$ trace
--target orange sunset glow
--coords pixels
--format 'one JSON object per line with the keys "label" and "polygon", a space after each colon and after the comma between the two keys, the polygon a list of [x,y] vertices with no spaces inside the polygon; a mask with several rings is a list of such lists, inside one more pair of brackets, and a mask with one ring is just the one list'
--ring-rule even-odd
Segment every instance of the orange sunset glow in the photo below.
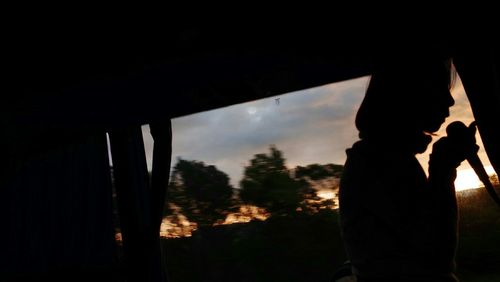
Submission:
{"label": "orange sunset glow", "polygon": [[[455,185],[456,191],[460,191],[470,189],[476,189],[484,186],[472,168],[465,168],[467,169],[462,169],[458,171],[457,172],[457,177],[455,181]],[[486,166],[485,169],[488,174],[490,176],[494,174],[494,170],[492,166]]]}

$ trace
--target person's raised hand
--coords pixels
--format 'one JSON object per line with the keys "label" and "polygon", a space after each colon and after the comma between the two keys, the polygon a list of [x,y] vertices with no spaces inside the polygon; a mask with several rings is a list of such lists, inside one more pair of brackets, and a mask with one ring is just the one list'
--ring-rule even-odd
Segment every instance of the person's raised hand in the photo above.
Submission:
{"label": "person's raised hand", "polygon": [[475,122],[471,123],[468,127],[461,122],[457,121],[450,124],[447,128],[447,136],[440,139],[434,144],[429,163],[430,168],[435,169],[453,169],[458,167],[462,161],[464,161],[467,157],[477,153],[479,148],[476,144],[475,134],[476,132]]}

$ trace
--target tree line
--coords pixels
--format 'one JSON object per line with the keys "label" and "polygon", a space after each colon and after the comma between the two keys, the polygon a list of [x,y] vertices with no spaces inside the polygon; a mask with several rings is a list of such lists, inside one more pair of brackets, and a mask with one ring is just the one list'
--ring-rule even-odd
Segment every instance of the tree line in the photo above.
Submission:
{"label": "tree line", "polygon": [[166,210],[167,216],[174,222],[182,216],[199,226],[211,226],[216,223],[222,222],[229,214],[238,212],[241,206],[250,205],[263,209],[271,216],[292,216],[298,213],[314,213],[327,206],[333,205],[333,200],[324,199],[319,197],[312,184],[316,181],[332,178],[338,178],[342,172],[344,166],[333,164],[312,164],[304,167],[298,166],[293,169],[287,167],[283,152],[271,145],[268,153],[255,154],[244,169],[243,177],[240,182],[240,188],[236,189],[231,185],[229,176],[212,165],[208,165],[201,161],[178,158],[172,172],[170,184],[167,191]]}

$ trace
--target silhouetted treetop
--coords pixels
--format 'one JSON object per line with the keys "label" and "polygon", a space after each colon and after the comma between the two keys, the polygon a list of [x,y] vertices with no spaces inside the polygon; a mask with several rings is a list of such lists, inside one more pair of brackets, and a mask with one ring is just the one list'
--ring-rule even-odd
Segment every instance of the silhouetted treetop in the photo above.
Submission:
{"label": "silhouetted treetop", "polygon": [[256,154],[244,171],[244,176],[240,183],[241,188],[240,197],[243,202],[265,208],[268,211],[275,215],[283,215],[292,213],[298,210],[304,202],[305,196],[311,189],[306,181],[298,181],[290,176],[290,172],[285,164],[285,159],[282,152],[274,146],[271,146],[269,154]]}
{"label": "silhouetted treetop", "polygon": [[174,168],[170,185],[167,196],[169,202],[180,208],[180,211],[173,211],[181,213],[187,217],[189,221],[195,222],[200,225],[211,225],[219,220],[224,220],[227,215],[231,212],[235,202],[233,196],[234,190],[230,183],[229,176],[212,165],[207,165],[202,162],[194,160],[190,161],[179,158],[177,163]]}
{"label": "silhouetted treetop", "polygon": [[324,165],[318,164],[311,164],[304,167],[298,165],[295,171],[295,178],[301,178],[308,177],[312,180],[319,180],[324,179],[330,177],[340,177],[342,173],[343,169],[343,165],[333,164],[328,164]]}

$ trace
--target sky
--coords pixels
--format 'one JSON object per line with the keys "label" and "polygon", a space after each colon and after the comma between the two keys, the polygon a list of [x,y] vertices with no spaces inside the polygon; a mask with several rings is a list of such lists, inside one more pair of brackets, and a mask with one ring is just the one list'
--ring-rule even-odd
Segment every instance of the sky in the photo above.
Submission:
{"label": "sky", "polygon": [[[343,164],[346,158],[345,150],[358,140],[357,131],[354,124],[356,112],[360,105],[369,82],[369,76],[358,78],[285,94],[173,119],[173,144],[172,166],[176,163],[178,158],[201,161],[214,166],[228,174],[234,187],[238,187],[245,167],[255,154],[269,152],[269,146],[274,145],[283,152],[288,168],[315,163],[324,164],[328,163]],[[467,124],[474,120],[462,85],[459,78],[452,92],[456,104],[450,109],[450,115],[433,140],[445,135],[444,131],[447,124],[453,121],[460,120]],[[473,186],[478,186],[478,182],[469,166],[464,162],[459,169],[457,188]],[[147,126],[142,126],[148,165],[151,168],[153,142]],[[425,170],[427,167],[429,150],[417,157]],[[481,148],[479,154],[485,166],[489,164],[478,134],[478,143]]]}

